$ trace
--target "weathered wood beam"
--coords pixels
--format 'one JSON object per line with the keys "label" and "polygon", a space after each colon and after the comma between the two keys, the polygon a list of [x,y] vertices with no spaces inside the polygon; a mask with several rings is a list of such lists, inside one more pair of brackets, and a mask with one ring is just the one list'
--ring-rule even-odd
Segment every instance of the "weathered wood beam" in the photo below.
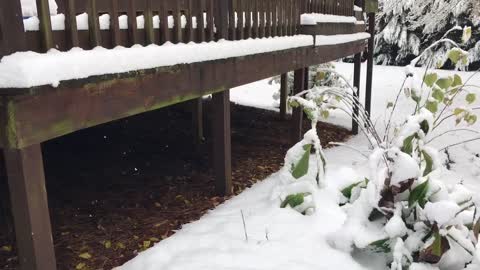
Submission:
{"label": "weathered wood beam", "polygon": [[47,198],[41,148],[39,144],[36,144],[23,149],[8,149],[4,151],[6,163],[6,168],[9,185],[12,209],[14,220],[18,253],[18,258],[21,270],[56,270],[56,265]]}
{"label": "weathered wood beam", "polygon": [[313,65],[330,61],[348,54],[352,55],[364,49],[365,42],[361,42],[318,47],[306,47],[241,57],[152,69],[121,74],[92,77],[87,79],[62,82],[58,88],[47,86],[24,89],[0,89],[0,95],[6,95],[0,102],[0,147],[9,148],[21,148],[38,143],[82,129],[196,98],[218,92],[300,68],[304,65]]}

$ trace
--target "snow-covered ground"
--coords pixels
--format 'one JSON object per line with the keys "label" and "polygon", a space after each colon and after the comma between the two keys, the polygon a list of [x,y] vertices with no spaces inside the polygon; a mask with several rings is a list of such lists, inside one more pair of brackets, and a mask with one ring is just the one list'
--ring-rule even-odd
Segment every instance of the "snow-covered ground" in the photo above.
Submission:
{"label": "snow-covered ground", "polygon": [[[278,185],[288,177],[288,171],[282,170],[225,203],[195,222],[186,225],[173,236],[159,243],[119,268],[123,270],[176,269],[242,270],[291,269],[318,269],[327,270],[350,269],[385,269],[385,263],[379,258],[374,259],[355,256],[333,247],[332,235],[340,229],[346,218],[344,211],[338,206],[339,196],[339,186],[359,180],[368,175],[368,163],[363,156],[345,147],[338,147],[325,151],[327,162],[326,187],[315,194],[316,212],[310,216],[304,216],[291,209],[282,209],[275,191]],[[480,189],[480,159],[476,156],[480,151],[479,141],[450,148],[450,157],[453,162],[451,171],[442,170],[435,176],[451,184],[463,181],[468,188],[478,193]],[[376,66],[374,70],[374,80],[372,117],[381,131],[383,126],[387,103],[394,100],[398,90],[405,76],[404,68]],[[275,110],[277,101],[273,97],[279,85],[270,85],[267,79],[247,85],[232,89],[231,98],[234,102],[245,105]],[[479,137],[476,133],[464,132],[449,134],[441,137],[433,143],[439,148],[465,139]],[[413,102],[402,98],[397,108],[398,122],[413,110]],[[350,127],[351,121],[346,115],[334,112],[329,121],[342,126]],[[351,138],[347,143],[363,150],[367,151],[367,142],[363,134]],[[350,79],[353,75],[353,65],[338,63],[336,69]],[[476,75],[469,84],[480,85],[480,75]],[[453,120],[442,129],[451,130],[455,126]],[[464,80],[473,73],[461,73]],[[470,129],[480,130],[478,123]],[[358,231],[358,238],[363,238],[363,232]],[[242,211],[245,218],[245,230],[243,225]],[[439,71],[441,75],[449,71]],[[418,69],[417,73],[421,74],[422,70]]]}

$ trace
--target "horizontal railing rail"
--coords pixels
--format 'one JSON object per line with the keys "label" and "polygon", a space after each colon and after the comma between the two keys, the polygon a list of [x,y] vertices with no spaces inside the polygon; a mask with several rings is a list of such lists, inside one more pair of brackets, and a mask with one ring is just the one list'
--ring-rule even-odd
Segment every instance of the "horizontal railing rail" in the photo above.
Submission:
{"label": "horizontal railing rail", "polygon": [[219,39],[218,29],[226,29],[227,39],[234,40],[293,35],[297,34],[301,13],[320,13],[347,16],[354,16],[354,0],[80,0],[57,0],[58,15],[49,15],[49,0],[37,0],[37,17],[23,19],[20,0],[0,0],[0,57],[14,52],[28,50],[39,52],[45,52],[52,48],[65,51],[75,47],[90,49],[99,46],[110,48],[121,46],[129,47],[135,44],[146,45],[150,44],[179,43],[213,41]]}

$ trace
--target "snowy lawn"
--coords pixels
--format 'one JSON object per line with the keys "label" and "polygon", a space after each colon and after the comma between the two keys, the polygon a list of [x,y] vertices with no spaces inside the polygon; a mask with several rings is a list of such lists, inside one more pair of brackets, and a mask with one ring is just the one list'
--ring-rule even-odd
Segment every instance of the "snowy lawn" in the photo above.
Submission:
{"label": "snowy lawn", "polygon": [[[279,207],[280,203],[278,186],[285,182],[291,172],[282,170],[210,212],[200,220],[186,225],[174,235],[142,253],[118,269],[125,270],[172,269],[219,269],[263,269],[333,269],[386,269],[385,264],[380,257],[370,257],[356,256],[332,247],[333,240],[341,239],[341,234],[335,233],[343,224],[347,215],[338,205],[340,198],[339,187],[369,177],[368,162],[363,156],[345,147],[339,147],[325,150],[327,161],[326,188],[314,192],[316,211],[312,216],[304,216],[291,209]],[[450,185],[463,181],[468,189],[478,193],[480,189],[480,144],[478,141],[450,148],[451,172],[444,169],[434,173],[436,177]],[[374,83],[372,117],[379,130],[383,130],[387,103],[394,100],[405,76],[404,68],[376,66],[374,70]],[[273,97],[279,85],[269,85],[267,80],[257,82],[233,89],[231,95],[233,101],[240,104],[274,110],[277,102]],[[448,134],[437,139],[434,144],[440,149],[444,146],[470,138],[475,138],[480,135],[466,131]],[[397,108],[399,120],[414,110],[414,103],[402,97]],[[334,113],[328,121],[344,126],[350,127],[351,119],[340,113]],[[365,151],[369,148],[363,135],[353,136],[348,144]],[[353,77],[353,65],[337,63],[337,70],[349,78]],[[359,230],[356,234],[356,241],[370,241],[372,236]],[[455,128],[454,120],[437,133]],[[480,85],[480,74],[468,84]],[[461,73],[465,81],[472,73]],[[244,215],[246,224],[244,231],[241,211]],[[478,123],[469,129],[480,130]],[[449,71],[438,71],[441,75]],[[422,70],[418,69],[417,73],[421,74]]]}

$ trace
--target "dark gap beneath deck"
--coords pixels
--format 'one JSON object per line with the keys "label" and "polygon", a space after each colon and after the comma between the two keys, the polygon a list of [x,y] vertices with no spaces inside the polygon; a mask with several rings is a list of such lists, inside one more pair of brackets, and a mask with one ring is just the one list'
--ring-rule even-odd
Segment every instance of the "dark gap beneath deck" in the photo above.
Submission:
{"label": "dark gap beneath deck", "polygon": [[[150,241],[150,245],[170,235],[183,224],[195,220],[227,198],[214,196],[214,184],[211,165],[210,119],[205,119],[206,142],[197,149],[193,144],[191,115],[185,103],[113,122],[71,134],[43,144],[48,196],[51,214],[58,269],[73,269],[79,263],[84,261],[89,269],[110,269],[129,260]],[[284,156],[288,148],[290,122],[281,120],[278,113],[232,104],[232,164],[234,193],[237,194],[254,183],[279,170],[283,163]],[[6,221],[5,210],[0,213],[0,269],[16,269],[14,235]],[[320,122],[319,127],[322,143],[326,144],[331,141],[343,141],[350,135],[349,131]],[[5,177],[0,178],[0,197],[5,200]],[[77,257],[86,251],[93,257],[88,260]],[[204,101],[205,116],[209,116],[209,101]],[[13,251],[4,250],[3,246],[11,246]],[[107,245],[101,241],[111,241],[111,248]],[[310,124],[305,122],[304,127],[308,128]]]}

